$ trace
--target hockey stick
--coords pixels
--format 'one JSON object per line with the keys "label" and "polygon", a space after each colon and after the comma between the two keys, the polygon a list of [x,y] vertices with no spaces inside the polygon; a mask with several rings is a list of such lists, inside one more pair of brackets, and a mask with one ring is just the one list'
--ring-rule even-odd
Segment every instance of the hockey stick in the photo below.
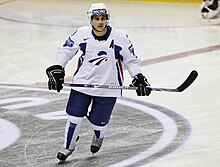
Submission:
{"label": "hockey stick", "polygon": [[[173,89],[167,88],[155,88],[151,87],[152,91],[156,91],[171,92],[181,92],[183,91],[191,85],[197,77],[198,76],[198,72],[194,70],[193,70],[184,82],[178,87]],[[137,88],[138,87],[124,86],[120,86],[104,85],[99,85],[83,84],[78,84],[68,83],[64,83],[63,86],[73,87],[77,87],[94,88],[98,88],[115,89],[119,89],[132,90],[136,90]]]}

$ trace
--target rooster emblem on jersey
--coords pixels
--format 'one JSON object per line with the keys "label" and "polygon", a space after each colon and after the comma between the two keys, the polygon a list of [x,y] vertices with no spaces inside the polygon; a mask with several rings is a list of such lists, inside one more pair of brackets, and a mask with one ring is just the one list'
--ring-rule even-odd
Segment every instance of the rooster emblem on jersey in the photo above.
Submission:
{"label": "rooster emblem on jersey", "polygon": [[98,66],[99,65],[104,61],[107,61],[108,60],[107,56],[107,52],[105,51],[99,51],[97,55],[99,57],[94,58],[90,60],[89,61],[89,62],[94,64]]}

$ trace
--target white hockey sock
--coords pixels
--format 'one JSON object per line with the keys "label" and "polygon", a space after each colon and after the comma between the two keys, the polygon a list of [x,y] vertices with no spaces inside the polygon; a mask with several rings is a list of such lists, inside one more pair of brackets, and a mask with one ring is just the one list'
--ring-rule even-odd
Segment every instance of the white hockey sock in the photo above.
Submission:
{"label": "white hockey sock", "polygon": [[68,118],[66,123],[65,134],[64,146],[66,149],[73,150],[75,147],[77,138],[79,135],[81,124],[81,123],[83,119],[83,117],[76,117],[68,115]]}

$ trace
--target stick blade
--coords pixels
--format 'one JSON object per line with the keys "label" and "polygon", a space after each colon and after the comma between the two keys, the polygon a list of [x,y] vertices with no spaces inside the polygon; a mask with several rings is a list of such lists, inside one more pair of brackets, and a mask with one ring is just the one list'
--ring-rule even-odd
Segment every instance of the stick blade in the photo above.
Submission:
{"label": "stick blade", "polygon": [[198,76],[198,72],[194,70],[193,70],[188,77],[184,82],[184,83],[177,88],[178,91],[181,92],[183,91],[191,85]]}

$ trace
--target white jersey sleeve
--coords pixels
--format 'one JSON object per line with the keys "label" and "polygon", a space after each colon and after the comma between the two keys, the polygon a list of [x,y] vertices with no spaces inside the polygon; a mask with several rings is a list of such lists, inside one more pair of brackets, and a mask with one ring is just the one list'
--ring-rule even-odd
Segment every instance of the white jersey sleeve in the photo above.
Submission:
{"label": "white jersey sleeve", "polygon": [[122,40],[123,48],[121,53],[123,57],[123,61],[126,71],[127,69],[129,73],[132,78],[137,74],[142,72],[140,70],[141,60],[135,55],[135,51],[132,43],[129,39],[127,34],[121,30],[121,35]]}
{"label": "white jersey sleeve", "polygon": [[80,48],[79,43],[80,35],[80,31],[82,30],[78,29],[80,30],[77,30],[70,36],[68,38],[65,42],[62,47],[58,48],[55,61],[55,64],[60,65],[63,67],[65,67],[67,65],[68,61],[72,59],[76,54]]}

